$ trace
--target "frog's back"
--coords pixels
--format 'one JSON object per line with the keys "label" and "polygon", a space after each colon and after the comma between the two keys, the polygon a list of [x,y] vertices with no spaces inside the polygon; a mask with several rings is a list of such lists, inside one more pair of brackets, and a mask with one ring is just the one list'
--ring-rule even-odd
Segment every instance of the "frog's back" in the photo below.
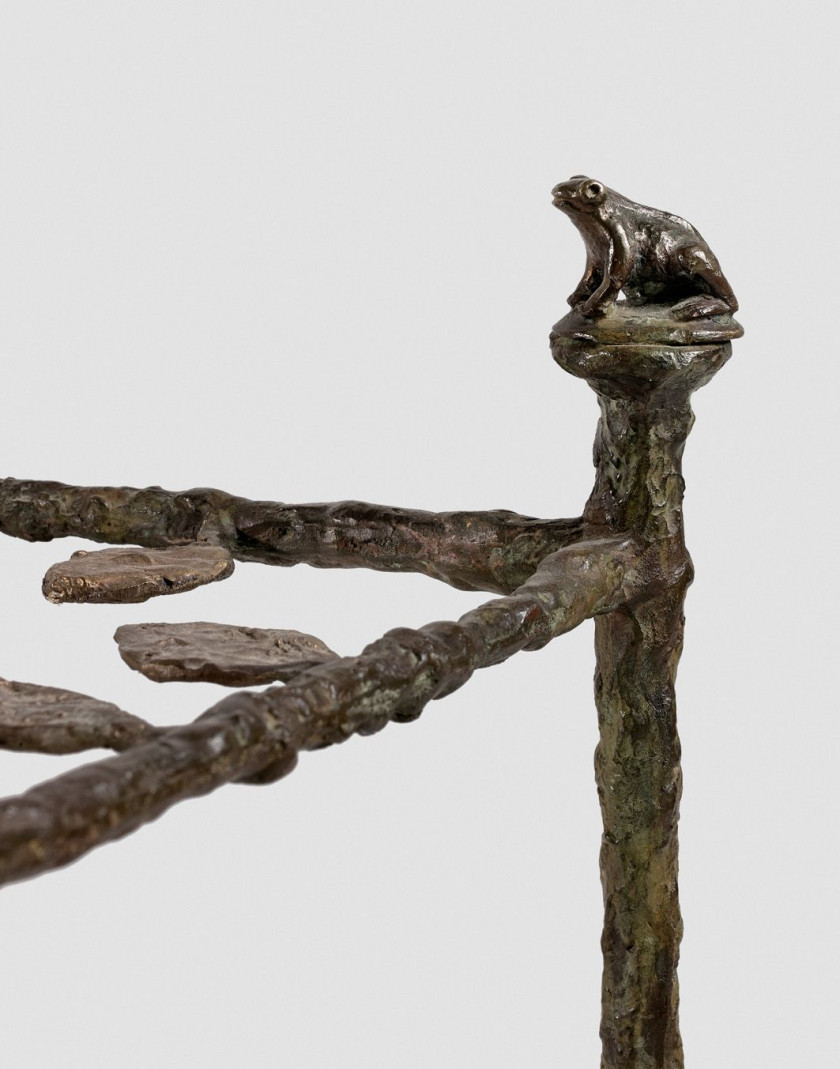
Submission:
{"label": "frog's back", "polygon": [[692,224],[685,219],[675,214],[632,202],[626,200],[627,210],[636,217],[639,229],[645,229],[651,236],[652,242],[657,243],[664,236],[668,236],[673,244],[685,240],[702,241],[700,234]]}

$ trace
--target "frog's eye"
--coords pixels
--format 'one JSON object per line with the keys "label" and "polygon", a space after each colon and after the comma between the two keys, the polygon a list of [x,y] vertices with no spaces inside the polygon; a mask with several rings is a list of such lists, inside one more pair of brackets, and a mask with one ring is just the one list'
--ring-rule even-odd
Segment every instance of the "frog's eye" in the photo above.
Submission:
{"label": "frog's eye", "polygon": [[603,194],[604,188],[600,182],[592,181],[587,183],[583,190],[584,196],[590,199],[595,199]]}

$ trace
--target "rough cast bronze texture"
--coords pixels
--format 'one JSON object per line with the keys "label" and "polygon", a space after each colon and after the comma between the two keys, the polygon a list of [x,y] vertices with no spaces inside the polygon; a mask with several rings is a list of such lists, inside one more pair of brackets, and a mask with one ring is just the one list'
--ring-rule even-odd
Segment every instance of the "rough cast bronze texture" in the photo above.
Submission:
{"label": "rough cast bronze texture", "polygon": [[184,681],[212,682],[227,686],[252,686],[279,681],[287,682],[301,672],[334,659],[338,656],[318,638],[293,630],[250,628],[204,622],[189,623],[150,623],[121,626],[114,636],[125,664],[157,682]]}
{"label": "rough cast bronze texture", "polygon": [[[269,564],[416,571],[465,589],[502,594],[454,621],[391,631],[351,659],[298,647],[299,661],[282,669],[286,686],[235,693],[184,727],[154,728],[94,699],[19,683],[0,687],[0,727],[12,744],[51,753],[91,745],[123,750],[0,802],[0,883],[23,879],[57,867],[154,819],[175,803],[231,782],[270,783],[292,770],[299,754],[417,717],[427,703],[460,688],[475,671],[545,644],[591,617],[595,617],[597,706],[600,730],[595,772],[605,829],[600,862],[605,907],[601,1069],[683,1069],[676,972],[682,928],[677,889],[677,824],[682,779],[673,684],[683,639],[683,600],[693,572],[683,538],[681,454],[692,423],[689,395],[722,368],[741,329],[732,317],[738,302],[707,243],[685,219],[631,202],[590,177],[577,176],[553,188],[553,202],[577,225],[586,246],[586,269],[569,301],[573,310],[552,329],[551,348],[556,363],[594,388],[601,410],[595,445],[596,484],[581,518],[546,521],[503,511],[437,514],[358,503],[299,505],[250,501],[219,491],[76,487],[41,481],[0,480],[0,532],[34,541],[69,536],[150,549],[181,547]],[[171,652],[179,635],[148,625],[120,629],[117,638],[126,661],[155,678],[216,678],[223,682],[254,683],[266,666],[256,629],[230,628],[231,642],[218,646],[219,625],[187,624],[182,654]],[[128,570],[108,581],[113,590],[133,590]]]}
{"label": "rough cast bronze texture", "polygon": [[74,692],[54,687],[0,680],[0,748],[14,750],[58,754],[69,754],[93,748],[103,748],[121,751],[159,734],[162,730],[131,714],[124,712],[112,703],[102,701]]}
{"label": "rough cast bronze texture", "polygon": [[73,554],[70,559],[50,567],[43,580],[42,591],[48,601],[58,604],[68,602],[107,603],[139,603],[156,596],[183,592],[226,578],[233,573],[234,562],[229,552],[221,546],[198,543],[161,549],[114,548],[91,552],[81,550]]}

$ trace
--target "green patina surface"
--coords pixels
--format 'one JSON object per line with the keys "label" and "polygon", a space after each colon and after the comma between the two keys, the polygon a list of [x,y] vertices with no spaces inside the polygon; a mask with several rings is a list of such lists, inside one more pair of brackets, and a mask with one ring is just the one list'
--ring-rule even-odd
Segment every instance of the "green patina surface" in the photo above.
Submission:
{"label": "green patina surface", "polygon": [[[574,311],[553,328],[552,351],[561,367],[588,381],[598,395],[601,412],[594,452],[597,482],[583,515],[588,531],[618,530],[630,533],[643,548],[648,573],[643,595],[595,619],[596,672],[595,689],[600,736],[595,758],[596,781],[604,825],[600,863],[604,902],[602,1014],[602,1069],[682,1069],[684,1062],[678,1023],[679,996],[677,970],[683,928],[678,895],[678,821],[682,782],[674,682],[683,641],[683,601],[694,571],[683,539],[681,454],[693,421],[689,400],[691,392],[708,381],[730,356],[729,338],[742,332],[729,316],[676,324],[666,305],[641,311],[617,304],[604,318],[584,324]],[[674,344],[675,334],[687,344]]]}

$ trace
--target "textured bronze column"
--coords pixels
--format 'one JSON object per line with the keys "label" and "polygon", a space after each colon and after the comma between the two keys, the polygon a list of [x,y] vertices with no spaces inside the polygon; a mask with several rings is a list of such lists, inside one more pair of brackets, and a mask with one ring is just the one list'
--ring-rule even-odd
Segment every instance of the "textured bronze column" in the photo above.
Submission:
{"label": "textured bronze column", "polygon": [[681,455],[692,421],[689,393],[709,380],[730,355],[729,339],[741,331],[728,315],[681,324],[671,320],[668,306],[649,306],[642,312],[617,304],[606,317],[587,321],[574,311],[553,329],[552,346],[555,358],[569,372],[586,379],[598,394],[601,411],[595,446],[596,483],[584,515],[592,531],[627,531],[646,548],[650,569],[644,593],[614,612],[596,618],[596,696],[601,734],[594,764],[604,826],[601,855],[601,874],[605,906],[602,1012],[603,1069],[680,1069],[684,1065],[678,1025],[678,986],[676,972],[682,928],[677,888],[677,824],[681,789],[680,746],[677,732],[674,684],[683,635],[683,599],[693,573],[683,536]]}

